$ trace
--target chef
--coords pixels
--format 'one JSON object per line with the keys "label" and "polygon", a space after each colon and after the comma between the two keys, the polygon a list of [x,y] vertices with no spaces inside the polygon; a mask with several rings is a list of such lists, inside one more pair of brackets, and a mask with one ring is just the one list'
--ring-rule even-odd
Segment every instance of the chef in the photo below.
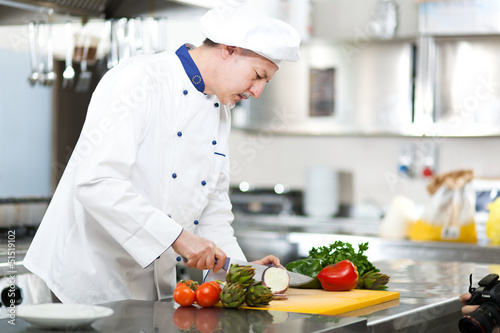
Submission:
{"label": "chef", "polygon": [[[207,12],[200,20],[202,32],[206,38],[201,46],[183,45],[176,51],[133,57],[113,68],[103,77],[93,94],[81,134],[56,191],[25,258],[24,265],[47,283],[54,300],[69,303],[95,304],[126,299],[155,300],[171,295],[176,284],[175,265],[183,261],[189,267],[219,271],[227,256],[246,260],[233,234],[231,206],[228,194],[229,176],[228,138],[230,127],[230,109],[236,102],[251,97],[258,98],[283,61],[297,61],[299,57],[299,34],[288,24],[266,16],[245,4],[220,6]],[[255,262],[263,264],[279,263],[278,259],[271,255]]]}

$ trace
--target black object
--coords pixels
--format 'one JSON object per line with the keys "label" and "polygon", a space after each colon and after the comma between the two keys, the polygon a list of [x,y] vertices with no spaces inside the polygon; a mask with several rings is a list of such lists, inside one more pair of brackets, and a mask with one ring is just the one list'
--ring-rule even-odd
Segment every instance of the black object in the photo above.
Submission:
{"label": "black object", "polygon": [[499,274],[490,274],[481,279],[478,283],[479,287],[475,288],[472,287],[472,275],[471,273],[469,291],[472,295],[471,299],[469,300],[468,305],[479,305],[478,309],[460,319],[459,322],[459,329],[461,333],[473,333],[477,332],[488,333],[492,332],[500,323],[500,289]]}
{"label": "black object", "polygon": [[2,302],[5,307],[9,307],[12,304],[16,305],[16,306],[21,304],[23,300],[23,294],[21,289],[16,285],[12,285],[14,286],[10,286],[3,289],[0,296]]}

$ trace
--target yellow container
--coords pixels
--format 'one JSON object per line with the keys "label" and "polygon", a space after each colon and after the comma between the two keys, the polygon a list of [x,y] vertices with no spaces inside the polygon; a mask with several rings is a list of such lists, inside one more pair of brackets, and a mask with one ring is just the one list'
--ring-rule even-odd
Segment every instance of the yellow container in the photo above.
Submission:
{"label": "yellow container", "polygon": [[420,219],[411,225],[409,230],[408,235],[411,240],[426,241],[448,241],[459,242],[476,243],[477,241],[475,221],[463,225],[446,227],[442,225],[431,224]]}
{"label": "yellow container", "polygon": [[488,219],[486,223],[486,232],[487,236],[490,240],[491,244],[496,245],[500,245],[500,197],[491,202],[488,206],[488,210],[490,211]]}

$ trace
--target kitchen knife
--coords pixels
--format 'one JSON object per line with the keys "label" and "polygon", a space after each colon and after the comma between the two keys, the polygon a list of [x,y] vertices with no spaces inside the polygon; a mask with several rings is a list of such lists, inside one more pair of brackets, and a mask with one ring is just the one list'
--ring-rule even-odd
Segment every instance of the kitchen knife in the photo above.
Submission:
{"label": "kitchen knife", "polygon": [[[231,265],[232,264],[246,266],[252,266],[255,270],[255,275],[261,277],[265,269],[271,266],[261,265],[249,262],[239,260],[227,257],[224,265],[222,269],[228,271]],[[297,273],[291,272],[287,270],[290,280],[289,286],[292,287],[300,286],[309,283],[314,279],[311,277]]]}

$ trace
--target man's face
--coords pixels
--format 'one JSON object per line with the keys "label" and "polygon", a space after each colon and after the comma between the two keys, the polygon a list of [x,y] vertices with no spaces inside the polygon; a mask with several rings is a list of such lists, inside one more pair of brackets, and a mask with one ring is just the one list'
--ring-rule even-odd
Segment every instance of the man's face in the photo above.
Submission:
{"label": "man's face", "polygon": [[231,108],[234,107],[235,103],[250,97],[259,98],[267,82],[269,82],[279,68],[271,61],[253,52],[239,48],[233,48],[231,55],[227,58],[219,78],[217,96],[221,103]]}

